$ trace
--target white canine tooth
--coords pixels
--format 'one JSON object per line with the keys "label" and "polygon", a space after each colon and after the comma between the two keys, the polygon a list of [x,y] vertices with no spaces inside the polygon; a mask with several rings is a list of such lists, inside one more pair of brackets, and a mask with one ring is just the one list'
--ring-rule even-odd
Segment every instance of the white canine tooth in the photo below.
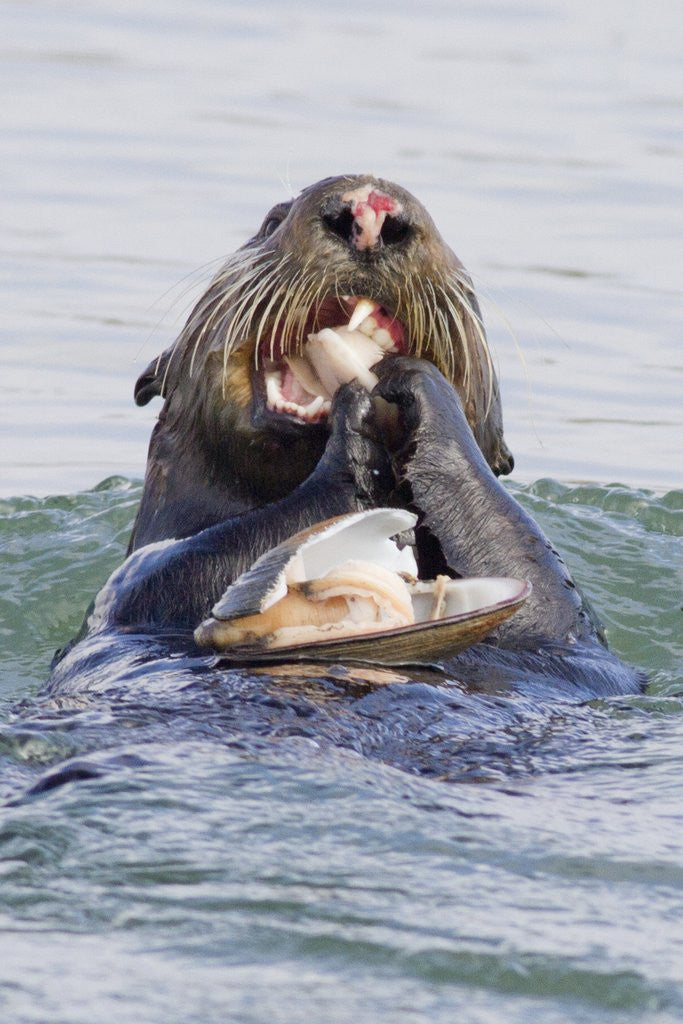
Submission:
{"label": "white canine tooth", "polygon": [[354,309],[348,324],[348,330],[353,331],[359,328],[360,324],[376,309],[376,303],[366,298],[361,298],[357,303]]}
{"label": "white canine tooth", "polygon": [[374,316],[368,316],[358,328],[360,332],[369,337],[371,337],[378,328],[378,323]]}
{"label": "white canine tooth", "polygon": [[279,381],[280,375],[278,371],[266,374],[266,388],[268,405],[277,406],[281,398],[280,384]]}
{"label": "white canine tooth", "polygon": [[311,417],[316,415],[323,406],[325,402],[323,395],[318,395],[304,410],[306,416]]}

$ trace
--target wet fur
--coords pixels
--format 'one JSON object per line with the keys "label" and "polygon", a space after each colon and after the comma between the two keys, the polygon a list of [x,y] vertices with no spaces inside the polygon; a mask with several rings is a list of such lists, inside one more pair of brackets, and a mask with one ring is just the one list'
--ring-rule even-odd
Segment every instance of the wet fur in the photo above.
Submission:
{"label": "wet fur", "polygon": [[602,643],[563,562],[535,522],[496,479],[479,451],[455,391],[437,370],[423,360],[398,358],[380,363],[377,395],[397,406],[400,414],[399,444],[390,451],[380,442],[374,399],[358,385],[345,385],[335,398],[331,437],[320,461],[309,478],[284,499],[217,524],[185,540],[156,543],[136,551],[112,577],[98,597],[87,624],[92,640],[129,632],[184,639],[192,649],[192,631],[231,582],[260,555],[299,530],[337,514],[392,503],[404,504],[419,514],[418,557],[425,575],[444,570],[467,575],[514,575],[530,579],[534,589],[524,608],[497,632],[493,639],[445,662],[447,673],[469,685],[508,689],[530,679],[564,691],[568,686],[581,696],[638,691],[643,680],[610,654]]}
{"label": "wet fur", "polygon": [[[427,346],[429,359],[387,357],[374,369],[380,379],[373,397],[358,385],[344,385],[335,397],[329,425],[318,427],[259,417],[249,373],[256,343],[230,346],[224,336],[234,316],[248,317],[246,300],[235,309],[223,294],[232,278],[227,270],[199,303],[176,349],[167,353],[137,383],[138,402],[161,393],[166,400],[153,435],[143,498],[131,541],[131,555],[99,594],[83,634],[96,649],[104,637],[111,636],[113,653],[127,634],[174,637],[192,651],[192,632],[226,588],[256,558],[297,531],[344,512],[390,504],[404,505],[419,513],[418,556],[422,575],[512,575],[531,580],[534,590],[525,607],[491,640],[448,662],[448,673],[477,687],[522,684],[528,678],[562,688],[575,686],[582,696],[635,691],[641,678],[606,651],[563,563],[537,525],[496,479],[495,471],[509,467],[510,459],[504,444],[495,378],[488,373],[486,359],[472,360],[480,340],[475,338],[468,363],[452,358],[445,375],[436,365],[440,345]],[[310,197],[323,202],[333,186],[327,182],[305,193],[299,206],[287,207],[294,239],[303,222],[310,230]],[[58,667],[52,685],[60,690],[84,661],[77,647]],[[377,397],[398,409],[398,426],[389,445]],[[425,232],[429,259],[444,246],[420,207],[418,223]],[[365,264],[356,270],[354,293],[369,294],[378,274]],[[250,246],[258,246],[271,237],[264,228]]]}
{"label": "wet fur", "polygon": [[[407,328],[413,355],[427,357],[446,375],[458,392],[477,440],[495,473],[510,472],[513,460],[504,442],[498,386],[472,286],[459,260],[443,241],[426,210],[404,189],[380,179],[341,177],[320,182],[289,203],[280,204],[268,213],[259,232],[229,259],[194,308],[177,342],[140,376],[134,396],[140,405],[159,395],[165,402],[151,440],[144,492],[129,550],[166,537],[185,537],[224,518],[284,497],[308,477],[323,453],[328,431],[263,414],[251,381],[261,345],[276,337],[285,351],[294,351],[316,325],[316,304],[346,294],[370,296],[386,306]],[[375,253],[355,253],[327,227],[324,218],[340,193],[361,181],[372,180],[377,188],[389,190],[402,202],[411,233],[401,245],[384,246]]]}

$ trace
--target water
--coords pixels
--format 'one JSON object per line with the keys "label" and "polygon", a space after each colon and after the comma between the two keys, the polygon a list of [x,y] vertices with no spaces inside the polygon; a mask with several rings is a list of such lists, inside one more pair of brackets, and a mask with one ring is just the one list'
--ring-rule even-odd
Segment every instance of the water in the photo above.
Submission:
{"label": "water", "polygon": [[[3,561],[0,762],[0,1013],[11,1022],[341,1022],[671,1022],[683,1019],[682,662],[680,647],[680,262],[680,67],[674,2],[588,5],[568,2],[407,5],[194,3],[36,2],[3,5],[0,296],[4,322],[0,359],[0,540]],[[584,704],[506,702],[392,674],[285,677],[201,674],[187,687],[169,661],[157,671],[133,662],[127,687],[95,679],[89,693],[50,699],[40,694],[52,652],[74,632],[92,595],[124,554],[155,410],[131,405],[133,379],[173,336],[216,260],[245,239],[271,204],[323,175],[364,168],[401,182],[423,200],[481,288],[501,375],[508,438],[517,458],[514,491],[555,540],[605,620],[613,648],[651,676],[646,695]],[[64,764],[81,780],[61,785]]]}
{"label": "water", "polygon": [[35,695],[53,649],[78,627],[82,608],[123,551],[141,486],[116,477],[97,489],[68,498],[14,499],[3,502],[1,539],[6,561],[2,614],[8,651],[0,678],[5,712],[0,737],[1,852],[0,989],[4,1019],[20,1022],[195,1021],[453,1021],[677,1021],[683,1013],[681,895],[683,879],[680,785],[683,742],[683,676],[677,640],[681,601],[675,563],[682,553],[683,492],[660,494],[623,487],[571,486],[545,480],[515,490],[560,545],[606,620],[614,648],[652,674],[648,694],[579,706],[468,696],[452,685],[430,686],[399,673],[378,672],[368,686],[361,671],[266,679],[243,673],[199,675],[192,683],[168,661],[158,670],[132,662],[126,686],[93,676],[90,692],[52,700]]}

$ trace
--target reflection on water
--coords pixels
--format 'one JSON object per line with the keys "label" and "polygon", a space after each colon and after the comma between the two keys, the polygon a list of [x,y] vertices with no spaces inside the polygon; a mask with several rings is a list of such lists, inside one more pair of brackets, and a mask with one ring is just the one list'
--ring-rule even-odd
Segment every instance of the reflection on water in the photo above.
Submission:
{"label": "reflection on water", "polygon": [[663,487],[677,486],[681,363],[676,346],[681,309],[676,241],[680,234],[680,65],[673,31],[677,10],[672,0],[646,5],[504,2],[476,6],[432,1],[416,14],[406,2],[359,7],[335,2],[300,4],[295,11],[276,5],[203,0],[191,6],[112,0],[93,6],[81,0],[57,7],[41,2],[3,6],[3,183],[0,218],[3,229],[1,299],[6,320],[0,379],[3,407],[2,492],[61,493],[92,485],[109,471],[141,475],[154,410],[133,408],[132,384],[141,367],[171,341],[214,262],[248,237],[273,202],[328,174],[366,169],[401,182],[420,196],[471,271],[482,296],[503,382],[507,429],[517,460],[517,478],[591,479]]}

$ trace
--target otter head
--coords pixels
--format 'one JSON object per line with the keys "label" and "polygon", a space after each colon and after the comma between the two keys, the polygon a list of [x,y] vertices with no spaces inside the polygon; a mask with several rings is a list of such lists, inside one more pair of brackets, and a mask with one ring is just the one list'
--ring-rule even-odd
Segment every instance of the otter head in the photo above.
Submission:
{"label": "otter head", "polygon": [[197,303],[175,345],[150,365],[137,382],[135,396],[139,405],[158,394],[166,400],[152,442],[146,490],[155,490],[155,501],[194,502],[179,492],[201,485],[206,518],[269,501],[288,493],[311,472],[322,452],[327,438],[326,420],[334,390],[345,380],[357,379],[372,387],[371,365],[394,352],[430,359],[458,389],[477,441],[495,473],[506,473],[513,463],[503,440],[498,388],[472,284],[459,260],[443,241],[425,208],[406,189],[364,174],[329,178],[304,190],[298,198],[275,206],[266,216],[257,234],[228,259]]}

